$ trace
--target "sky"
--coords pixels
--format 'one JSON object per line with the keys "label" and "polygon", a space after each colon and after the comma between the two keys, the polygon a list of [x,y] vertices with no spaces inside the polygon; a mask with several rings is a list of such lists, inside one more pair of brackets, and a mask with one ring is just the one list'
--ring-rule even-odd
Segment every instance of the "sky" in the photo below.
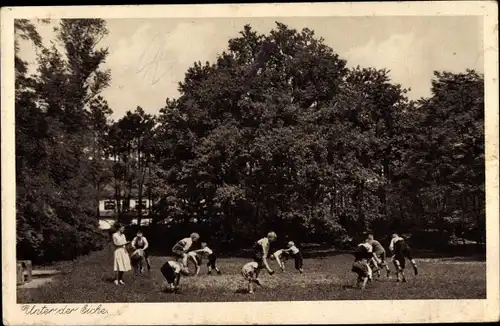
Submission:
{"label": "sky", "polygon": [[[227,40],[237,36],[246,23],[259,32],[267,34],[278,21],[296,29],[309,28],[341,57],[346,60],[349,67],[362,66],[388,69],[393,82],[412,89],[407,95],[412,99],[429,96],[433,71],[463,72],[468,68],[484,73],[483,56],[482,18],[471,16],[395,16],[361,17],[310,17],[242,18],[210,18],[113,19],[107,20],[108,34],[98,45],[109,48],[109,55],[103,68],[111,70],[112,78],[111,85],[101,93],[114,112],[112,118],[117,120],[128,111],[140,106],[148,113],[157,114],[164,105],[167,98],[178,97],[178,82],[182,81],[187,70],[195,61],[214,62],[218,54],[227,49]],[[25,41],[21,46],[21,57],[30,62],[33,72],[36,55],[33,46]],[[53,25],[37,25],[46,46],[54,39]]]}

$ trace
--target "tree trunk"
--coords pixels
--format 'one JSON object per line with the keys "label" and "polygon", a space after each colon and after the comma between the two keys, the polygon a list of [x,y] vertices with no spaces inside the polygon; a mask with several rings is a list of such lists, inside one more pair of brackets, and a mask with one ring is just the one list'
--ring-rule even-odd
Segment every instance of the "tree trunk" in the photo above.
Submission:
{"label": "tree trunk", "polygon": [[[141,226],[142,218],[142,213],[143,183],[143,176],[142,169],[143,167],[140,146],[141,148],[140,141],[139,140],[137,147],[137,168],[138,176],[137,181],[138,185],[138,203],[137,222],[139,228]],[[137,208],[137,204],[136,202],[136,206]]]}

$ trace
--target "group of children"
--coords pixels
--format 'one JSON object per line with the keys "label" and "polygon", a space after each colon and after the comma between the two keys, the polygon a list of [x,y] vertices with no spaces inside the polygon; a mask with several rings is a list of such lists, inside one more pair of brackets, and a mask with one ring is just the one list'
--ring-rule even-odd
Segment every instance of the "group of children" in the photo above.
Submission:
{"label": "group of children", "polygon": [[[385,268],[388,277],[390,277],[390,269],[386,261],[386,251],[380,243],[379,241],[375,240],[373,234],[369,234],[367,238],[361,243],[357,247],[354,253],[355,259],[351,270],[358,275],[357,286],[363,289],[366,287],[367,282],[373,280],[373,273],[376,272],[379,278],[381,275],[380,269]],[[404,273],[406,257],[409,259],[413,267],[415,275],[418,275],[418,270],[416,262],[412,255],[410,247],[407,244],[404,239],[397,234],[393,234],[389,247],[389,250],[392,254],[392,260],[396,270],[397,281],[407,282]]]}
{"label": "group of children", "polygon": [[[175,260],[170,260],[163,264],[160,270],[168,285],[166,290],[177,291],[180,281],[181,275],[191,275],[188,265],[188,261],[192,261],[195,266],[195,275],[199,275],[203,259],[207,259],[207,274],[211,274],[214,269],[218,274],[222,274],[216,264],[217,258],[213,250],[208,247],[206,242],[201,242],[201,249],[190,250],[193,244],[199,241],[200,237],[198,233],[192,233],[190,236],[179,241],[173,246],[172,251]],[[246,263],[241,270],[241,274],[248,283],[248,293],[254,293],[254,284],[260,286],[259,275],[264,267],[271,276],[275,273],[270,266],[268,259],[275,260],[282,271],[285,271],[285,261],[289,258],[294,258],[295,268],[301,275],[303,271],[303,258],[302,254],[293,241],[289,241],[286,248],[280,249],[270,254],[271,243],[277,240],[276,232],[269,232],[267,236],[256,241],[253,247],[253,261]],[[372,281],[374,272],[380,278],[381,270],[385,269],[388,278],[391,274],[390,269],[386,261],[388,257],[386,251],[379,241],[375,240],[373,234],[369,234],[365,240],[358,245],[354,253],[355,259],[351,270],[358,275],[357,286],[364,289],[368,281]],[[392,260],[396,270],[397,281],[407,282],[404,272],[405,266],[405,258],[409,259],[413,267],[415,275],[418,275],[418,269],[410,248],[402,237],[393,234],[388,250],[392,253]],[[149,259],[145,251],[148,246],[147,240],[139,230],[136,238],[132,241],[132,245],[136,250],[140,250],[145,256],[148,269],[150,269]]]}
{"label": "group of children", "polygon": [[254,253],[254,260],[245,264],[242,269],[241,274],[248,283],[248,291],[250,294],[254,293],[254,284],[261,286],[261,284],[258,278],[261,271],[264,267],[271,276],[275,272],[271,269],[266,257],[276,260],[282,271],[285,271],[284,261],[289,257],[293,258],[295,262],[295,267],[302,275],[303,271],[303,257],[301,252],[295,245],[293,241],[289,241],[286,249],[281,249],[276,251],[271,255],[269,255],[270,249],[270,244],[276,240],[277,236],[275,232],[269,232],[266,237],[262,238],[255,243],[253,247]]}
{"label": "group of children", "polygon": [[198,233],[192,233],[190,236],[179,241],[172,247],[172,252],[176,260],[174,261],[167,261],[160,269],[167,282],[169,290],[176,291],[179,285],[181,275],[189,276],[190,272],[188,266],[188,260],[190,260],[194,263],[196,270],[194,275],[199,275],[203,258],[208,259],[207,267],[209,276],[214,269],[218,274],[222,273],[216,265],[217,258],[212,249],[208,247],[206,242],[201,242],[201,249],[189,251],[194,242],[199,242],[200,237]]}
{"label": "group of children", "polygon": [[[166,290],[177,291],[180,281],[181,275],[188,276],[190,273],[188,266],[188,261],[192,261],[196,267],[195,275],[199,275],[201,265],[204,258],[208,259],[207,266],[209,276],[214,269],[218,274],[222,274],[216,263],[217,258],[213,250],[209,248],[205,242],[201,242],[201,249],[189,251],[194,243],[199,241],[200,237],[198,233],[192,233],[190,236],[179,241],[173,246],[172,251],[175,260],[167,261],[160,269],[167,283]],[[284,262],[288,257],[292,257],[295,261],[295,268],[301,273],[303,273],[303,257],[301,252],[295,245],[293,241],[288,242],[287,248],[278,250],[270,256],[270,244],[276,240],[277,236],[275,232],[269,232],[267,236],[255,242],[253,249],[254,251],[254,257],[253,261],[245,264],[241,271],[243,277],[248,283],[248,287],[249,293],[254,293],[253,284],[261,285],[258,276],[264,267],[270,275],[275,274],[268,262],[267,258],[276,260],[282,271],[286,270]]]}

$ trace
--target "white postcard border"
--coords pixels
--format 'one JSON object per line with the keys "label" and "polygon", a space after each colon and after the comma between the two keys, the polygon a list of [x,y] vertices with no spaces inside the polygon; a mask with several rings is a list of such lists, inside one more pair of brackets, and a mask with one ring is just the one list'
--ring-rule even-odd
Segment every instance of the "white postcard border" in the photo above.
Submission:
{"label": "white postcard border", "polygon": [[[465,1],[437,1],[433,2],[353,3],[226,5],[125,6],[56,7],[32,7],[2,8],[1,16],[2,108],[1,114],[2,206],[2,260],[3,322],[7,325],[72,325],[79,324],[106,325],[146,323],[151,324],[215,324],[286,323],[291,324],[356,323],[460,322],[499,321],[499,223],[498,102],[498,30],[497,3],[492,1],[471,2]],[[13,18],[88,18],[97,17],[107,19],[117,18],[218,17],[351,16],[369,16],[373,15],[384,16],[441,16],[476,15],[484,17],[485,107],[487,234],[487,300],[417,300],[371,301],[342,301],[211,303],[127,303],[101,304],[109,312],[104,315],[97,314],[51,315],[28,315],[22,311],[26,305],[16,303],[15,224],[14,81]],[[84,304],[46,304],[47,307],[80,307]],[[36,304],[40,309],[44,304]]]}

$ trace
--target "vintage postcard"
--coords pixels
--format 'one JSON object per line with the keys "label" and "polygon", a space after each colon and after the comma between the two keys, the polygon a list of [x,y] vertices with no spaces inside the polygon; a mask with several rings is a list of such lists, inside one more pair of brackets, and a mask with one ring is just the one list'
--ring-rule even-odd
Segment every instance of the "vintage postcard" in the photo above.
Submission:
{"label": "vintage postcard", "polygon": [[1,10],[2,106],[1,110],[3,323],[7,325],[326,324],[474,322],[499,320],[498,5],[492,1],[397,2],[63,7],[14,7]]}

